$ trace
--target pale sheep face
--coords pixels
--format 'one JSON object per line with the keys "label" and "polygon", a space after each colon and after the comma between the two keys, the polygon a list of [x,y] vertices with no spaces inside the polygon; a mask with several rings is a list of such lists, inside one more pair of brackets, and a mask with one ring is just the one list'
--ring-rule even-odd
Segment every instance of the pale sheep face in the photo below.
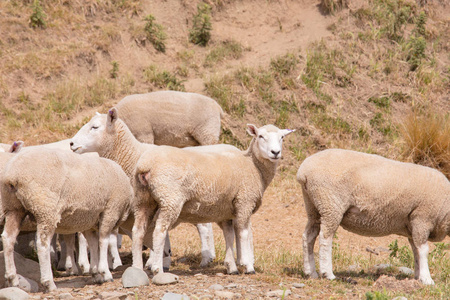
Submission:
{"label": "pale sheep face", "polygon": [[248,133],[254,137],[258,148],[260,153],[262,157],[271,161],[272,162],[277,162],[281,158],[282,146],[283,138],[287,135],[295,131],[295,130],[284,129],[280,129],[275,126],[271,125],[266,125],[262,127],[258,128],[254,125],[248,123]]}
{"label": "pale sheep face", "polygon": [[101,142],[106,129],[106,115],[102,115],[97,113],[88,123],[84,125],[72,139],[70,145],[72,151],[76,153],[99,152],[102,144]]}

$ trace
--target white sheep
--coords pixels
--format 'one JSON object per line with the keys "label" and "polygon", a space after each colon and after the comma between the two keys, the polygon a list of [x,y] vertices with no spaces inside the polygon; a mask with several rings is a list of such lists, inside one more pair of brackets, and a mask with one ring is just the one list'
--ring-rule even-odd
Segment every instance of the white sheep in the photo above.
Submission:
{"label": "white sheep", "polygon": [[89,242],[95,244],[95,234],[90,230],[97,228],[99,232],[99,248],[91,245],[91,269],[96,282],[112,281],[112,276],[108,268],[107,257],[107,251],[109,236],[112,230],[128,217],[133,196],[133,191],[128,178],[119,165],[110,160],[90,155],[79,155],[64,151],[37,147],[29,149],[24,149],[8,162],[0,180],[3,210],[5,214],[5,227],[2,235],[5,257],[5,278],[8,286],[17,286],[19,282],[15,268],[13,254],[15,241],[19,231],[19,226],[24,217],[28,215],[36,222],[37,230],[37,249],[41,273],[41,282],[46,289],[50,291],[56,289],[51,269],[50,260],[49,244],[54,233],[68,234],[78,232],[84,232]]}
{"label": "white sheep", "polygon": [[131,95],[124,98],[115,106],[119,113],[121,118],[139,141],[146,143],[160,145],[167,145],[179,147],[215,144],[219,141],[221,118],[223,112],[219,104],[214,100],[210,98],[199,94],[174,91],[160,91],[151,93]]}
{"label": "white sheep", "polygon": [[[103,114],[96,114],[88,123],[84,125],[72,139],[71,146],[72,150],[77,153],[96,152],[102,157],[108,158],[115,161],[121,165],[128,176],[132,179],[134,178],[134,169],[139,158],[144,151],[154,146],[154,145],[139,142],[122,120],[113,126],[116,127],[107,126],[107,116]],[[202,244],[202,257],[201,266],[205,266],[215,258],[215,252],[211,224],[203,224],[197,226],[200,236]],[[152,252],[145,266],[150,267],[155,259]],[[151,249],[151,235],[147,240],[146,245]],[[166,256],[168,253],[168,243],[166,243]],[[113,112],[117,113],[115,107]],[[131,233],[130,227],[128,232]]]}
{"label": "white sheep", "polygon": [[[247,151],[242,151],[233,146],[224,144],[207,146],[180,148],[165,146],[155,146],[144,153],[139,160],[135,171],[137,179],[134,181],[136,197],[135,220],[132,249],[134,267],[142,267],[142,260],[139,254],[148,220],[152,215],[154,208],[153,202],[157,202],[157,209],[154,221],[149,227],[148,233],[152,233],[156,261],[151,268],[154,273],[162,272],[161,255],[167,231],[181,222],[195,223],[216,222],[222,228],[226,242],[226,250],[225,265],[229,274],[238,273],[233,253],[234,232],[236,235],[236,243],[238,263],[246,267],[246,273],[254,273],[254,257],[250,221],[250,217],[261,205],[264,192],[274,177],[281,155],[283,137],[294,131],[286,129],[281,130],[271,124],[259,128],[249,123],[247,131],[253,138]],[[118,121],[114,108],[108,116],[107,125],[113,127]]]}
{"label": "white sheep", "polygon": [[366,236],[381,236],[396,234],[408,237],[414,254],[415,264],[415,278],[426,284],[434,284],[429,271],[427,259],[428,249],[427,240],[440,241],[450,234],[450,184],[447,178],[440,172],[431,168],[387,159],[381,156],[340,149],[330,149],[315,154],[307,158],[298,169],[297,179],[301,183],[308,220],[303,236],[304,272],[313,278],[318,277],[315,267],[313,250],[316,237],[319,235],[319,263],[321,275],[329,279],[335,279],[332,269],[332,239],[339,225],[351,232]]}

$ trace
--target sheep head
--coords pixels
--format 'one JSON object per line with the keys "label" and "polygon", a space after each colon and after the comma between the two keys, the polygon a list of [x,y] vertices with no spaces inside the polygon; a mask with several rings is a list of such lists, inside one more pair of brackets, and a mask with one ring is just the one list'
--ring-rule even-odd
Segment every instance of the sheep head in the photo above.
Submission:
{"label": "sheep head", "polygon": [[284,129],[280,129],[273,125],[266,125],[259,128],[252,124],[247,124],[247,132],[252,136],[257,148],[260,154],[264,159],[268,159],[272,162],[277,162],[281,157],[282,153],[282,146],[283,138],[296,130]]}

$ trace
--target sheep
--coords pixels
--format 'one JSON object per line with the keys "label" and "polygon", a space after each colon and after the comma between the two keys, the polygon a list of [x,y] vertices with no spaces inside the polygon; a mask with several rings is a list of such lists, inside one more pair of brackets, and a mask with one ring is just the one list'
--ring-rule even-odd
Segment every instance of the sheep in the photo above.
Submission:
{"label": "sheep", "polygon": [[434,284],[429,271],[427,259],[428,249],[427,240],[440,241],[450,234],[450,184],[447,178],[440,172],[431,168],[392,160],[376,155],[338,149],[330,149],[314,154],[303,161],[297,173],[297,180],[301,184],[308,220],[303,236],[304,272],[313,278],[318,277],[315,267],[313,250],[316,237],[319,235],[319,263],[321,275],[329,279],[335,279],[332,269],[332,237],[340,225],[348,231],[366,236],[385,236],[391,234],[396,234],[408,237],[414,254],[415,264],[415,278],[425,284]]}
{"label": "sheep", "polygon": [[[153,273],[163,272],[161,257],[165,237],[168,230],[181,222],[193,223],[216,222],[223,230],[226,242],[226,250],[225,265],[229,274],[238,274],[233,252],[234,232],[233,225],[236,230],[236,243],[238,263],[244,265],[247,273],[254,273],[254,257],[250,221],[250,217],[261,205],[264,192],[274,177],[281,155],[283,138],[295,130],[285,129],[281,130],[271,124],[258,128],[254,125],[248,124],[248,132],[253,138],[247,151],[242,151],[233,146],[224,144],[196,147],[178,148],[167,146],[154,146],[141,155],[136,167],[134,184],[136,193],[135,224],[133,228],[133,242],[132,246],[133,266],[142,268],[142,260],[139,254],[148,220],[152,215],[153,202],[157,202],[157,211],[149,230],[152,235],[156,260],[151,269]],[[114,126],[118,122],[116,113],[113,108],[108,115],[107,126]]]}
{"label": "sheep", "polygon": [[[154,146],[154,145],[139,142],[122,120],[114,124],[114,128],[107,124],[107,115],[97,113],[89,122],[82,127],[76,135],[72,138],[71,145],[72,150],[77,153],[96,152],[102,157],[108,158],[117,162],[121,165],[128,176],[133,180],[134,170],[137,162],[140,156],[145,150]],[[212,235],[212,228],[211,224],[205,224],[197,226],[202,243],[202,260],[200,266],[205,266],[215,258],[215,253]],[[153,252],[146,264],[147,269],[151,266],[154,259]],[[147,240],[146,245],[151,249],[151,236]],[[169,253],[168,244],[167,242],[165,254]],[[118,114],[114,107],[115,114]],[[130,227],[128,232],[131,233]]]}
{"label": "sheep", "polygon": [[121,118],[139,141],[146,143],[160,145],[168,145],[176,147],[181,147],[203,145],[215,144],[219,141],[221,116],[223,112],[219,104],[214,100],[210,98],[199,94],[174,91],[160,91],[151,93],[130,95],[124,98],[115,106],[119,113]]}
{"label": "sheep", "polygon": [[54,233],[68,234],[83,231],[90,244],[95,246],[95,236],[91,230],[98,227],[100,247],[91,246],[91,270],[96,282],[112,281],[112,276],[109,270],[106,257],[108,244],[109,234],[127,218],[132,206],[133,194],[133,189],[128,178],[119,165],[110,160],[91,155],[81,155],[59,150],[35,147],[37,148],[23,150],[10,160],[5,167],[0,182],[1,193],[3,210],[5,214],[5,226],[2,236],[5,258],[5,278],[8,286],[17,286],[19,282],[14,264],[13,251],[16,238],[19,232],[19,226],[24,217],[28,215],[36,222],[37,234],[37,251],[40,264],[41,282],[45,289],[49,291],[56,289],[51,269],[50,261],[49,244]]}

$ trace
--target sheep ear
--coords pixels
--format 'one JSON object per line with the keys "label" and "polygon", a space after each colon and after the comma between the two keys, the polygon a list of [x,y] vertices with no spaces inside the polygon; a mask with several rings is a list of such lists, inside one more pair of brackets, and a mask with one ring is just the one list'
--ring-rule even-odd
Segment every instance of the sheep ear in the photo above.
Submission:
{"label": "sheep ear", "polygon": [[258,134],[258,129],[255,125],[251,124],[247,124],[247,132],[252,136],[257,136]]}
{"label": "sheep ear", "polygon": [[282,132],[281,133],[283,137],[284,137],[290,134],[291,133],[296,131],[295,129],[291,130],[292,129],[284,129],[280,131]]}
{"label": "sheep ear", "polygon": [[15,141],[11,146],[8,152],[13,153],[18,153],[22,148],[24,144],[24,142],[22,141]]}
{"label": "sheep ear", "polygon": [[108,126],[113,124],[118,118],[118,113],[116,108],[114,107],[108,111],[107,118],[107,124]]}
{"label": "sheep ear", "polygon": [[98,112],[96,112],[96,115],[98,116],[102,115]]}

